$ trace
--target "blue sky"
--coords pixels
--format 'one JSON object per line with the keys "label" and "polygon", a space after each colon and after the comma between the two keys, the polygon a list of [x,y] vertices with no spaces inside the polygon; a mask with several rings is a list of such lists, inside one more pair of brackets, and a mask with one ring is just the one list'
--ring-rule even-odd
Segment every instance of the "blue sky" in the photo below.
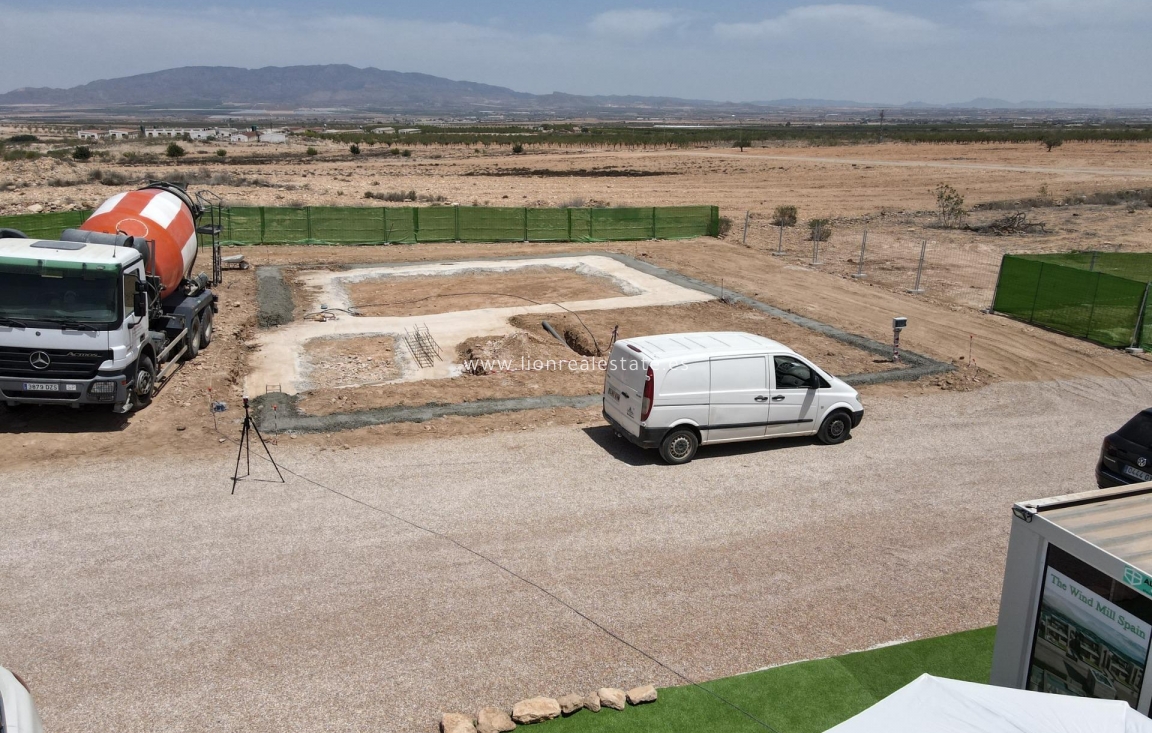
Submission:
{"label": "blue sky", "polygon": [[511,87],[520,91],[658,95],[738,101],[799,97],[900,103],[917,100],[941,104],[981,96],[1104,104],[1152,104],[1152,0],[957,0],[950,2],[809,3],[717,0],[707,3],[650,2],[635,4],[597,0],[582,2],[424,0],[400,3],[234,0],[227,4],[126,4],[118,0],[97,3],[66,0],[44,4],[0,2],[0,92],[23,86],[69,86],[94,80],[187,65],[247,66],[338,63],[426,73]]}

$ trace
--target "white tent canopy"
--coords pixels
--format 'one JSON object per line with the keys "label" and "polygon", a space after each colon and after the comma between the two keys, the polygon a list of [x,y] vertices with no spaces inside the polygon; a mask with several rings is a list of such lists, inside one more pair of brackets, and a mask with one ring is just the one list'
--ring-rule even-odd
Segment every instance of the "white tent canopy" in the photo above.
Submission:
{"label": "white tent canopy", "polygon": [[1152,733],[1152,721],[1135,711],[1124,701],[1092,699],[1027,691],[934,677],[925,673],[914,681],[852,718],[830,729],[829,733]]}

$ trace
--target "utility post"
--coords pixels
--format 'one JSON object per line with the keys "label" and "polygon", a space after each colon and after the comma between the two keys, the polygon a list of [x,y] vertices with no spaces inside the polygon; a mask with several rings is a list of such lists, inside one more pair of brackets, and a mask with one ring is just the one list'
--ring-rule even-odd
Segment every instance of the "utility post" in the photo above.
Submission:
{"label": "utility post", "polygon": [[852,276],[855,278],[861,278],[865,277],[864,268],[864,263],[867,240],[867,230],[864,230],[862,238],[858,263],[858,271]]}

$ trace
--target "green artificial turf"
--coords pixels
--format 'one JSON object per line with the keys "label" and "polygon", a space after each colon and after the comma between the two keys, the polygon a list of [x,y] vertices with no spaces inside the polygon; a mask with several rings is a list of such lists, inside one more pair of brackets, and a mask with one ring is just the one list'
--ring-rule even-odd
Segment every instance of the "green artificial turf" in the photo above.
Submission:
{"label": "green artificial turf", "polygon": [[[990,675],[995,626],[830,658],[798,663],[709,682],[703,686],[768,724],[779,733],[820,733],[867,708],[924,673],[942,677],[987,683]],[[721,733],[763,733],[767,729],[696,686],[660,688],[658,702],[621,711],[605,709],[596,714],[585,710],[572,716],[531,727],[540,733],[666,733],[675,731]]]}

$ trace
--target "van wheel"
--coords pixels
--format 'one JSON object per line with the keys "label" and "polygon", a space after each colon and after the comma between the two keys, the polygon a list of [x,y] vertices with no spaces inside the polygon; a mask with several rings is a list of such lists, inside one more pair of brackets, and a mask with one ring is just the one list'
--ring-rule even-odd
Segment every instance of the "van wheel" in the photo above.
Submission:
{"label": "van wheel", "polygon": [[203,325],[200,317],[193,317],[186,336],[186,343],[185,360],[192,360],[198,355],[201,345],[201,336]]}
{"label": "van wheel", "polygon": [[850,436],[851,426],[851,419],[845,412],[837,412],[827,417],[821,427],[817,436],[823,443],[830,445],[839,444],[843,442]]}
{"label": "van wheel", "polygon": [[677,465],[686,463],[692,460],[699,445],[699,440],[695,432],[689,429],[674,429],[666,435],[660,446],[660,455],[665,462],[671,465]]}

